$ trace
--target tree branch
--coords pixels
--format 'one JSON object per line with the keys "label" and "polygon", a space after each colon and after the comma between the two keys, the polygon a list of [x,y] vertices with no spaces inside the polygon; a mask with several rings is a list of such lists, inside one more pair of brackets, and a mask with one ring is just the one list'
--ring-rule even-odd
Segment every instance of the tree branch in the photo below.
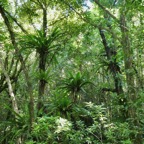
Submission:
{"label": "tree branch", "polygon": [[12,26],[9,21],[5,13],[5,10],[1,4],[0,5],[0,12],[4,20],[5,24],[7,27],[10,37],[12,44],[15,49],[16,54],[18,57],[21,63],[23,71],[24,71],[25,79],[26,79],[27,87],[30,97],[29,103],[30,107],[30,123],[31,129],[34,121],[34,104],[33,91],[32,87],[28,73],[27,69],[25,65],[25,63],[21,54],[20,53],[18,48],[17,45],[15,37],[15,34],[12,28]]}
{"label": "tree branch", "polygon": [[102,5],[100,4],[98,0],[94,0],[97,5],[102,9],[115,20],[116,20],[116,22],[120,23],[120,21],[112,14]]}
{"label": "tree branch", "polygon": [[[13,92],[12,84],[9,76],[4,66],[3,61],[0,57],[0,62],[2,69],[3,72],[5,77],[6,77],[6,81],[8,86],[9,94],[11,98],[12,102],[13,110],[18,114],[19,113],[18,108],[18,107],[15,96]],[[1,57],[2,57],[2,56],[1,55]]]}
{"label": "tree branch", "polygon": [[25,34],[29,34],[28,33],[24,28],[17,20],[16,18],[12,16],[9,12],[5,10],[5,11],[8,15],[20,28]]}

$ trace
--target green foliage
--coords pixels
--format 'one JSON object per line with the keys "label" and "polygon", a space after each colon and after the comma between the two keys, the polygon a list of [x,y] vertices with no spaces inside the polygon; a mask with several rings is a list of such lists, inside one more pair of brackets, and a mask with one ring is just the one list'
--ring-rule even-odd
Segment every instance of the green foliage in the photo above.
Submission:
{"label": "green foliage", "polygon": [[[22,114],[16,114],[11,108],[5,107],[8,109],[12,112],[12,119],[6,121],[2,121],[1,126],[0,124],[0,128],[1,130],[3,126],[3,135],[1,135],[0,141],[2,144],[5,140],[7,142],[5,143],[10,143],[10,144],[15,142],[15,140],[16,142],[18,138],[21,137],[26,139],[30,137],[29,128],[30,130],[29,119],[28,114],[20,113]],[[16,119],[14,119],[14,115],[16,115]],[[3,136],[6,132],[6,134],[3,138]]]}
{"label": "green foliage", "polygon": [[[62,89],[66,89],[67,92],[72,94],[72,99],[75,103],[77,101],[78,95],[80,92],[81,91],[85,92],[84,87],[84,86],[88,84],[92,84],[92,82],[88,81],[85,76],[83,73],[83,75],[79,72],[74,75],[71,73],[69,73],[69,77],[67,78],[65,78],[65,81],[64,79],[61,85],[63,85],[59,87]],[[79,95],[79,99],[81,99],[80,97]]]}
{"label": "green foliage", "polygon": [[47,142],[45,141],[49,142],[54,141],[55,136],[53,135],[54,129],[55,125],[56,126],[55,122],[56,118],[54,117],[43,117],[41,118],[37,118],[37,121],[35,122],[33,126],[34,126],[32,132],[32,137],[33,137],[35,138],[37,142]]}
{"label": "green foliage", "polygon": [[128,123],[110,123],[107,116],[106,109],[101,105],[98,106],[93,104],[94,103],[88,102],[90,103],[84,103],[84,105],[82,106],[74,105],[72,111],[74,112],[68,112],[72,117],[67,119],[57,116],[53,116],[47,117],[49,116],[38,117],[36,121],[33,126],[34,126],[31,135],[32,139],[36,139],[25,142],[28,143],[59,143],[66,143],[75,144],[73,143],[82,144],[86,143],[88,144],[97,143],[97,144],[101,143],[105,143],[109,144],[112,143],[131,144],[129,137],[131,133]]}
{"label": "green foliage", "polygon": [[68,96],[67,93],[63,92],[58,90],[59,91],[55,91],[51,97],[50,101],[49,101],[47,105],[46,103],[46,109],[48,109],[48,112],[54,114],[52,115],[57,115],[65,117],[67,115],[67,111],[69,111],[69,109],[71,106],[71,101]]}
{"label": "green foliage", "polygon": [[127,143],[125,144],[132,144],[132,141],[128,138],[130,138],[130,134],[133,132],[131,131],[128,123],[114,123],[116,124],[109,125],[109,128],[106,132],[105,130],[105,134],[108,139],[109,143],[114,143],[119,144],[119,143],[123,144]]}
{"label": "green foliage", "polygon": [[60,45],[53,45],[51,44],[55,42],[54,41],[62,36],[62,35],[58,29],[59,28],[55,28],[50,34],[47,35],[49,36],[45,36],[44,32],[40,30],[37,30],[35,34],[31,34],[23,36],[20,40],[20,44],[22,48],[21,51],[28,49],[35,49],[38,53],[42,53],[43,52],[48,54],[49,53],[52,51],[53,51]]}
{"label": "green foliage", "polygon": [[[144,94],[144,79],[143,36],[144,32],[143,5],[143,0],[129,0],[125,1],[115,0],[82,0],[72,1],[67,0],[63,1],[59,0],[54,1],[46,0],[0,0],[0,54],[3,56],[4,66],[7,71],[12,87],[9,92],[7,81],[2,72],[2,68],[0,65],[0,108],[1,112],[0,121],[0,143],[5,144],[12,144],[19,143],[18,140],[23,141],[20,143],[33,144],[139,144],[143,143],[144,127],[144,112],[143,108]],[[18,104],[18,114],[13,111],[14,104]],[[103,38],[100,34],[100,28],[104,35]],[[89,9],[86,9],[86,5],[90,5]],[[39,102],[42,103],[39,111]],[[14,96],[10,97],[12,91]],[[33,110],[34,116],[31,115]]]}

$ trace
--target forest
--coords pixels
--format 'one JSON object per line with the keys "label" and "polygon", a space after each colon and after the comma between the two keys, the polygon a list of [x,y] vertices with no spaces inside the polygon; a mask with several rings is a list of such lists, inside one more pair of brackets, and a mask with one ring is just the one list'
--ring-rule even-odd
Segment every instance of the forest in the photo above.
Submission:
{"label": "forest", "polygon": [[144,144],[144,0],[0,0],[0,114],[0,144]]}

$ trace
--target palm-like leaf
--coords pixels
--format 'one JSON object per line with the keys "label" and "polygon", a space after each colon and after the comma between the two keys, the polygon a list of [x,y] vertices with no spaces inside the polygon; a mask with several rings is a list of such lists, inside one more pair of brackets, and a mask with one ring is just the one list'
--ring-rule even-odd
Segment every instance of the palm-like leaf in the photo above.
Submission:
{"label": "palm-like leaf", "polygon": [[58,45],[53,45],[53,42],[57,39],[61,37],[62,33],[59,33],[61,32],[57,29],[59,28],[55,28],[48,36],[45,36],[43,32],[41,31],[40,30],[35,33],[37,34],[30,34],[22,37],[20,41],[20,45],[22,46],[22,50],[27,49],[27,48],[30,49],[36,49],[39,53],[44,50],[45,52],[49,52],[55,49]]}
{"label": "palm-like leaf", "polygon": [[63,81],[61,88],[63,88],[67,90],[67,92],[71,92],[73,94],[77,94],[81,91],[84,91],[84,88],[83,87],[87,84],[91,84],[93,83],[85,79],[84,75],[83,75],[79,72],[77,73],[75,74],[77,75],[72,75],[74,74],[70,73],[70,76]]}

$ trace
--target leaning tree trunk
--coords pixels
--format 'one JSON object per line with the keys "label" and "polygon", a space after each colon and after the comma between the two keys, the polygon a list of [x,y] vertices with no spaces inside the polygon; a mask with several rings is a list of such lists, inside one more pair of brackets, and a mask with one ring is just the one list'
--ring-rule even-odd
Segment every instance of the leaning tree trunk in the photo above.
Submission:
{"label": "leaning tree trunk", "polygon": [[[12,104],[12,108],[15,113],[18,114],[19,114],[18,106],[17,103],[16,98],[14,94],[11,82],[10,78],[4,66],[3,61],[1,57],[3,56],[0,54],[0,64],[3,72],[6,79],[7,85],[8,85],[8,89]],[[21,138],[22,137],[18,137],[17,140],[17,144],[21,144],[22,143]],[[15,119],[17,117],[15,114]]]}
{"label": "leaning tree trunk", "polygon": [[[115,87],[115,91],[119,96],[119,94],[123,94],[122,84],[121,80],[118,75],[121,74],[121,71],[119,66],[118,63],[117,63],[115,58],[117,53],[115,49],[114,50],[112,46],[111,49],[108,45],[105,35],[102,29],[100,27],[99,30],[102,41],[103,45],[104,46],[107,58],[107,59],[109,62],[109,68],[113,76]],[[111,59],[114,58],[114,60]]]}
{"label": "leaning tree trunk", "polygon": [[[109,62],[109,67],[110,71],[112,74],[115,86],[115,87],[114,91],[113,89],[110,91],[115,92],[116,92],[119,97],[118,101],[119,105],[125,106],[126,102],[126,98],[125,100],[123,96],[124,94],[124,92],[122,86],[122,81],[119,76],[120,73],[121,75],[121,71],[119,66],[117,62],[116,61],[116,55],[117,53],[113,46],[110,47],[108,44],[107,39],[106,41],[106,37],[104,33],[104,32],[100,26],[99,28],[99,32],[102,40],[103,46],[104,46],[107,58],[107,59]],[[126,121],[125,120],[127,116],[127,110],[126,112],[125,108],[121,108],[120,110],[121,114],[120,115],[122,116],[120,116],[122,120],[122,121]]]}
{"label": "leaning tree trunk", "polygon": [[18,48],[17,45],[15,37],[15,33],[14,32],[11,24],[6,14],[5,15],[5,10],[1,4],[0,5],[0,12],[4,20],[4,21],[9,33],[11,41],[12,44],[15,49],[15,53],[18,57],[19,61],[20,60],[22,67],[22,68],[24,72],[25,78],[27,85],[27,87],[29,95],[29,106],[30,122],[30,128],[32,128],[32,125],[34,121],[34,103],[33,92],[32,87],[28,73],[27,69],[25,65],[25,63],[21,54],[20,53]]}
{"label": "leaning tree trunk", "polygon": [[19,114],[18,106],[17,103],[13,90],[10,78],[4,66],[3,61],[1,57],[3,56],[1,54],[0,57],[0,64],[3,72],[6,79],[6,80],[8,87],[9,94],[12,102],[12,107],[14,111],[14,112]]}

